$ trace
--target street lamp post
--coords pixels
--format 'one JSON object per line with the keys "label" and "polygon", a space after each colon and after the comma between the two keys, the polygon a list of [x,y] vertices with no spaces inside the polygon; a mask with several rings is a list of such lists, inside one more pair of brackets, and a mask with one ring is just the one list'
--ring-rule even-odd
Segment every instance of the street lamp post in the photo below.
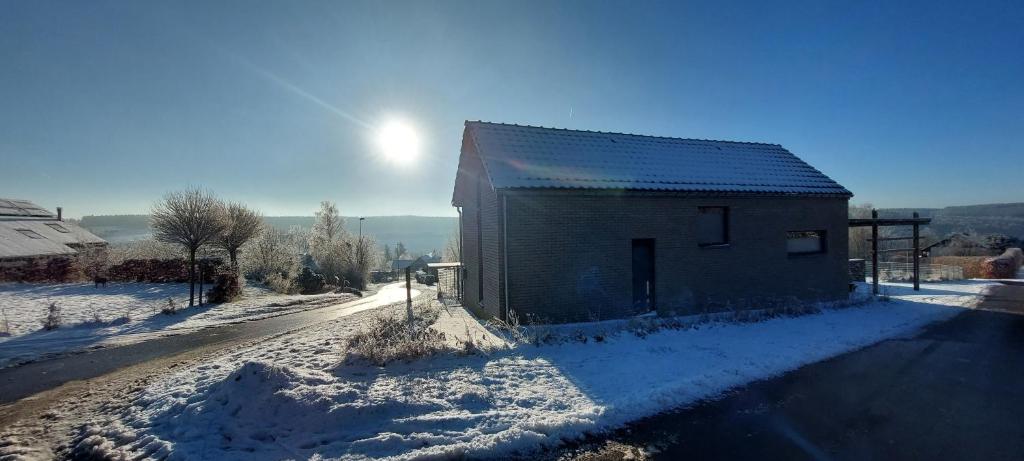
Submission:
{"label": "street lamp post", "polygon": [[359,231],[357,253],[357,262],[360,266],[360,270],[362,270],[362,266],[363,262],[362,257],[362,226],[363,222],[366,218],[361,216],[358,221],[359,223]]}

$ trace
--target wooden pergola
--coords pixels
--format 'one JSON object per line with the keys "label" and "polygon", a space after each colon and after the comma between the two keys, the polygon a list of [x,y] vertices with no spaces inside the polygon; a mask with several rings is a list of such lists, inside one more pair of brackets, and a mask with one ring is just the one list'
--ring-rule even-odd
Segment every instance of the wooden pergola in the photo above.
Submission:
{"label": "wooden pergola", "polygon": [[[873,294],[877,295],[879,291],[879,275],[878,256],[880,252],[905,252],[909,251],[913,253],[913,289],[919,292],[920,266],[920,243],[919,226],[930,224],[932,218],[920,218],[917,212],[913,212],[913,218],[879,218],[877,210],[872,210],[872,218],[849,218],[849,227],[872,227],[870,242],[872,242],[871,254],[872,262],[872,276]],[[912,226],[912,236],[906,237],[887,237],[879,238],[878,227],[890,227],[892,226]],[[878,250],[878,241],[912,241],[912,248],[899,248]]]}

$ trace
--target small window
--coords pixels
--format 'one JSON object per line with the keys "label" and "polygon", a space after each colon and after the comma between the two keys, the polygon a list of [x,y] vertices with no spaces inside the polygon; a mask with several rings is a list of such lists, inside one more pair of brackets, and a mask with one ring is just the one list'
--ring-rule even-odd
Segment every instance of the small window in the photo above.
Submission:
{"label": "small window", "polygon": [[728,228],[728,207],[698,207],[697,222],[697,241],[700,246],[704,246],[725,245],[729,243]]}
{"label": "small window", "polygon": [[790,254],[809,254],[824,253],[826,249],[825,231],[791,231],[787,232],[787,252]]}
{"label": "small window", "polygon": [[55,223],[46,223],[46,225],[55,230],[61,233],[69,233],[70,231],[64,227],[59,224]]}
{"label": "small window", "polygon": [[27,237],[34,239],[44,239],[44,237],[36,232],[29,229],[16,229],[17,231]]}

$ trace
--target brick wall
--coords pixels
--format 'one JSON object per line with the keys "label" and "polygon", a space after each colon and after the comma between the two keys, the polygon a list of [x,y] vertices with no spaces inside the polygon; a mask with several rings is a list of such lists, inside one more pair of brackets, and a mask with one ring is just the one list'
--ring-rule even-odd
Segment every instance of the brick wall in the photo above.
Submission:
{"label": "brick wall", "polygon": [[[844,298],[847,293],[847,198],[736,197],[698,198],[691,195],[660,193],[615,193],[604,191],[507,191],[510,306],[523,318],[553,322],[600,320],[637,314],[632,307],[632,238],[655,238],[656,295],[658,310],[664,313],[697,313],[705,309],[718,310],[731,306],[756,306],[793,297],[803,300],[826,300]],[[694,237],[697,206],[729,206],[730,244],[721,248],[701,248]],[[786,232],[794,230],[826,230],[827,250],[824,254],[789,255],[786,250]],[[491,299],[485,286],[485,304]],[[475,269],[469,265],[470,279]],[[501,289],[497,279],[491,284]]]}
{"label": "brick wall", "polygon": [[[478,157],[472,151],[472,146],[464,145],[457,181],[461,182],[463,196],[455,198],[463,206],[462,231],[463,244],[462,259],[467,270],[464,285],[464,304],[478,315],[501,317],[500,306],[503,286],[500,279],[501,259],[501,244],[500,211],[498,197],[483,173],[483,168]],[[481,284],[481,262],[483,273]]]}

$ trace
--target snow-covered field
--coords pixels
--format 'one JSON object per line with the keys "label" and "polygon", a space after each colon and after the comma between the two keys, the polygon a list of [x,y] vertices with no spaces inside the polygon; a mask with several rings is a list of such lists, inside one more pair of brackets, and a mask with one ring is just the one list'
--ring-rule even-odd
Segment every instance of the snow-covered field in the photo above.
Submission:
{"label": "snow-covered field", "polygon": [[[279,314],[346,302],[355,298],[348,294],[302,295],[281,295],[259,287],[245,287],[243,297],[236,302],[187,308],[189,288],[187,284],[125,283],[110,283],[106,288],[96,288],[90,283],[58,284],[34,284],[0,283],[0,329],[6,320],[10,334],[5,336],[0,331],[0,367],[16,362],[84,347],[95,347],[114,343],[123,344],[148,339],[154,334],[171,334],[220,324],[259,319]],[[42,330],[42,321],[51,302],[61,307],[62,327],[51,331]],[[168,305],[168,298],[173,299],[180,310],[174,315],[160,314],[161,309]]]}
{"label": "snow-covered field", "polygon": [[[710,323],[679,330],[662,330],[642,338],[627,332],[609,336],[602,341],[570,342],[548,346],[519,345],[478,355],[446,355],[382,368],[341,364],[341,344],[371,316],[369,312],[280,337],[177,372],[146,386],[127,407],[90,427],[80,446],[111,455],[176,459],[323,459],[489,457],[521,455],[590,433],[609,429],[639,418],[715,396],[733,387],[775,375],[895,336],[909,334],[930,323],[949,318],[973,302],[983,283],[933,284],[917,295],[898,285],[886,288],[894,299],[798,317],[781,317],[757,323]],[[437,324],[451,334],[464,335],[469,317],[455,313]]]}

